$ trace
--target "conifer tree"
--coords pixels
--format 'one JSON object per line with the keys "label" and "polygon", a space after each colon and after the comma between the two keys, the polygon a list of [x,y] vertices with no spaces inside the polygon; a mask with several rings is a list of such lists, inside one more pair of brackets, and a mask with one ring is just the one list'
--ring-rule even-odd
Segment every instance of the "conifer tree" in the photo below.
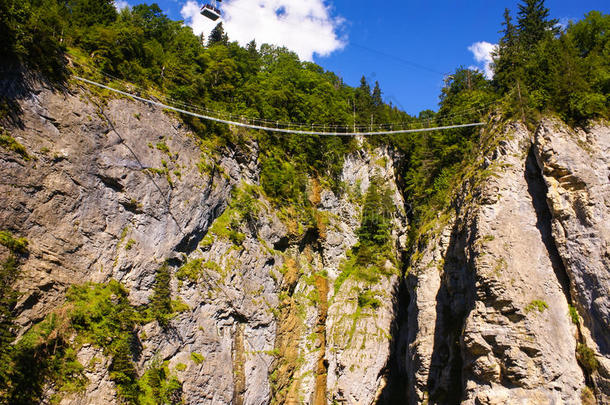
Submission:
{"label": "conifer tree", "polygon": [[536,44],[546,36],[550,32],[556,32],[555,26],[559,21],[555,19],[549,20],[549,9],[545,7],[544,0],[524,0],[524,4],[519,5],[518,19],[519,39],[525,47],[531,46]]}
{"label": "conifer tree", "polygon": [[118,15],[113,0],[71,0],[67,3],[68,7],[72,14],[72,21],[82,26],[91,26],[95,24],[107,24],[115,21]]}
{"label": "conifer tree", "polygon": [[172,311],[171,300],[171,290],[170,286],[171,276],[168,264],[165,262],[158,270],[156,274],[154,290],[151,302],[152,310],[155,317],[161,326],[166,327],[169,321],[169,317]]}
{"label": "conifer tree", "polygon": [[374,108],[377,109],[381,108],[383,106],[382,93],[380,86],[378,81],[375,81],[375,86],[372,93],[372,103]]}
{"label": "conifer tree", "polygon": [[368,124],[370,121],[370,117],[373,112],[373,105],[370,86],[367,81],[365,76],[362,76],[359,87],[356,91],[355,96],[355,105],[358,115],[358,122],[361,124]]}
{"label": "conifer tree", "polygon": [[227,45],[229,41],[228,36],[225,32],[222,21],[211,31],[208,43],[208,46],[212,46],[218,44],[222,44]]}
{"label": "conifer tree", "polygon": [[520,56],[519,51],[518,34],[517,27],[513,24],[509,9],[507,8],[504,13],[503,30],[500,31],[503,35],[499,42],[497,49],[493,54],[494,60],[494,83],[498,89],[505,90],[514,83],[514,75],[516,67],[519,63]]}

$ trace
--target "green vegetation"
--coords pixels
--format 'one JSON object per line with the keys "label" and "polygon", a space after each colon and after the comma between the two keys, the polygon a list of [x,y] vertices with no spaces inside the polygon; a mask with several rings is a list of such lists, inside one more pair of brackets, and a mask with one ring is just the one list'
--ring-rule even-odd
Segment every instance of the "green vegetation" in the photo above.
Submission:
{"label": "green vegetation", "polygon": [[[156,4],[142,4],[117,12],[111,0],[7,0],[0,5],[0,13],[6,22],[0,33],[3,40],[0,53],[7,60],[19,60],[51,77],[65,77],[63,53],[68,51],[78,73],[103,81],[104,77],[87,66],[94,66],[102,72],[133,83],[154,95],[166,94],[175,100],[235,115],[277,122],[300,122],[308,126],[314,124],[341,132],[356,126],[369,127],[388,122],[413,123],[416,119],[383,102],[383,93],[378,83],[370,84],[364,77],[356,88],[345,85],[340,77],[310,62],[303,62],[290,50],[252,42],[245,47],[230,41],[220,23],[207,40],[196,36],[189,27],[168,18]],[[479,121],[488,116],[492,103],[498,113],[531,121],[537,118],[540,112],[555,112],[568,122],[580,123],[589,118],[609,116],[610,66],[609,28],[610,16],[595,11],[563,30],[558,30],[542,0],[521,0],[516,24],[505,12],[503,35],[494,62],[495,78],[489,81],[479,72],[460,67],[447,78],[441,93],[439,111],[423,110],[417,118],[423,122],[464,123]],[[285,136],[262,132],[230,131],[226,126],[193,118],[183,118],[199,137],[206,156],[198,166],[203,174],[214,171],[213,155],[229,144],[247,149],[249,137],[258,141],[262,192],[283,210],[284,218],[297,222],[288,227],[297,235],[316,224],[306,193],[309,178],[318,179],[324,186],[340,190],[339,178],[345,154],[356,149],[355,141],[347,137]],[[390,144],[406,156],[401,175],[411,212],[411,242],[415,243],[421,230],[447,206],[453,189],[462,179],[480,146],[479,130],[458,129],[449,131],[371,138],[371,145]],[[229,236],[238,246],[243,240],[243,234],[229,227],[233,232]],[[167,163],[162,169],[151,170],[172,181]],[[158,142],[157,148],[171,156],[165,142]]]}
{"label": "green vegetation", "polygon": [[241,230],[242,225],[250,226],[251,230],[255,231],[255,224],[257,220],[257,216],[261,209],[259,199],[261,192],[259,187],[246,184],[242,184],[239,188],[234,189],[232,195],[232,200],[221,216],[216,219],[208,231],[201,243],[204,247],[212,244],[216,237],[228,239],[237,246],[241,246],[246,236]]}
{"label": "green vegetation", "polygon": [[605,15],[597,11],[589,12],[582,21],[570,24],[565,31],[556,27],[557,21],[548,19],[549,10],[545,8],[543,0],[524,0],[519,6],[517,25],[513,25],[510,13],[505,11],[503,34],[495,61],[494,87],[503,98],[505,106],[519,116],[524,113],[530,115],[537,111],[552,111],[558,113],[564,120],[577,123],[592,117],[609,117],[610,108],[608,72],[610,68],[610,15]]}
{"label": "green vegetation", "polygon": [[139,381],[140,395],[137,402],[142,405],[175,404],[181,404],[182,384],[175,376],[171,376],[166,362],[162,362],[156,358],[151,361],[148,369]]}
{"label": "green vegetation", "polygon": [[[134,239],[129,239],[126,244],[125,246],[125,250],[129,250],[128,251],[132,249],[136,242]],[[132,204],[132,202],[129,203]],[[137,207],[137,204],[136,205]]]}
{"label": "green vegetation", "polygon": [[[19,261],[12,255],[0,266],[0,387],[0,403],[25,404],[38,403],[49,384],[55,388],[54,401],[59,401],[64,394],[83,390],[87,383],[83,367],[75,356],[82,344],[91,344],[103,349],[104,354],[111,359],[109,370],[111,379],[117,386],[118,392],[123,401],[130,404],[155,404],[161,399],[163,403],[181,404],[181,383],[170,375],[166,365],[153,361],[144,375],[139,379],[133,361],[137,345],[137,327],[158,318],[160,324],[170,319],[173,307],[179,307],[170,301],[169,284],[169,270],[165,264],[158,272],[153,298],[149,308],[136,308],[129,303],[127,291],[115,280],[105,284],[88,284],[71,287],[66,295],[67,303],[28,331],[16,343],[12,312],[19,296],[13,286],[19,274]],[[24,244],[12,244],[14,251],[21,251]],[[8,240],[3,232],[3,241]]]}
{"label": "green vegetation", "polygon": [[597,403],[595,396],[592,389],[588,387],[584,387],[581,392],[581,401],[582,405],[596,405]]}
{"label": "green vegetation", "polygon": [[376,292],[369,290],[358,293],[358,308],[371,308],[375,310],[381,306],[381,302],[376,296]]}
{"label": "green vegetation", "polygon": [[18,254],[28,254],[28,243],[27,239],[23,238],[14,238],[10,232],[6,231],[0,231],[0,244],[8,248],[11,253]]}
{"label": "green vegetation", "polygon": [[580,321],[580,317],[577,310],[574,306],[570,305],[569,306],[569,315],[571,320],[573,324],[578,325],[579,325]]}
{"label": "green vegetation", "polygon": [[[0,58],[7,61],[17,61],[37,70],[53,81],[65,82],[69,77],[65,57],[68,52],[76,73],[104,82],[104,73],[136,84],[143,94],[166,95],[180,102],[250,118],[304,123],[338,131],[390,122],[412,123],[416,119],[383,102],[381,87],[363,78],[356,89],[346,85],[340,77],[298,57],[287,49],[252,43],[245,47],[230,41],[219,24],[207,42],[178,21],[171,21],[156,4],[142,4],[117,12],[111,0],[5,0],[0,3]],[[12,252],[0,269],[0,386],[0,401],[17,404],[38,402],[45,384],[52,383],[61,393],[83,389],[82,368],[75,359],[75,349],[82,343],[93,343],[111,358],[111,376],[126,403],[175,402],[180,384],[168,374],[167,365],[157,362],[139,379],[132,359],[137,326],[155,319],[165,327],[175,312],[186,308],[185,304],[171,300],[169,267],[165,264],[157,272],[151,306],[135,309],[127,300],[127,291],[115,280],[106,285],[89,284],[69,289],[67,306],[30,330],[16,343],[12,312],[19,295],[12,289],[18,275],[19,255],[27,254],[27,241],[0,231],[0,242]],[[460,67],[445,80],[438,111],[422,111],[417,119],[448,123],[468,123],[484,120],[492,108],[505,120],[517,118],[533,124],[541,113],[557,114],[572,125],[610,115],[610,15],[595,12],[559,31],[541,0],[523,0],[515,25],[506,11],[503,35],[494,61],[495,77],[489,81],[479,72]],[[348,137],[286,136],[269,133],[231,130],[226,126],[193,118],[183,118],[199,139],[203,154],[197,168],[203,173],[222,173],[215,156],[229,146],[248,152],[251,139],[257,142],[261,187],[242,185],[234,191],[232,202],[212,226],[200,245],[205,248],[221,237],[239,247],[245,242],[247,228],[255,234],[257,218],[265,208],[258,202],[263,194],[274,204],[291,234],[301,235],[315,227],[322,238],[328,219],[315,210],[318,199],[307,195],[310,182],[341,192],[339,179],[345,155],[355,150],[358,144]],[[489,144],[488,134],[471,128],[368,139],[366,146],[390,145],[404,157],[399,174],[410,216],[410,240],[413,251],[422,236],[443,221],[454,191],[467,178],[477,180],[493,172],[472,173],[482,148]],[[370,284],[398,271],[391,235],[391,213],[395,209],[382,179],[374,178],[364,197],[354,191],[353,200],[363,204],[361,227],[357,230],[358,242],[349,253],[334,286],[336,292],[349,277]],[[206,269],[223,273],[217,264],[196,258],[178,269],[177,278],[197,282]],[[367,289],[358,294],[358,309],[379,307],[381,299]],[[0,145],[28,159],[27,150],[3,130]],[[578,359],[590,369],[597,367],[593,351],[579,344]],[[163,168],[147,170],[164,177],[172,185],[171,173],[180,180],[180,170],[163,161]],[[549,305],[536,299],[525,310],[544,312]],[[174,158],[164,141],[149,145]],[[494,271],[500,274],[507,264],[499,260]],[[129,228],[124,228],[118,246],[126,240]],[[191,354],[195,364],[204,361],[202,355]],[[2,119],[9,109],[1,99]],[[570,308],[572,321],[578,320],[578,314]],[[124,246],[127,251],[134,245],[131,239]]]}
{"label": "green vegetation", "polygon": [[585,344],[579,343],[577,347],[577,358],[581,364],[587,371],[590,374],[596,371],[599,366],[599,362],[595,356],[595,352]]}
{"label": "green vegetation", "polygon": [[373,177],[365,196],[364,200],[361,225],[357,231],[358,242],[348,253],[347,260],[342,263],[340,268],[341,272],[334,284],[335,293],[339,290],[343,282],[348,278],[352,276],[358,280],[373,284],[378,281],[380,276],[394,274],[397,265],[392,246],[390,242],[392,213],[394,207],[391,197],[389,188],[385,186],[382,179],[378,177]]}
{"label": "green vegetation", "polygon": [[32,159],[27,152],[26,148],[7,133],[4,129],[0,127],[0,146],[6,149],[14,152],[21,156],[26,162]]}
{"label": "green vegetation", "polygon": [[153,294],[151,301],[151,307],[152,315],[159,323],[163,327],[167,327],[173,313],[171,297],[171,289],[170,287],[171,275],[169,267],[167,263],[163,263],[163,265],[157,270]]}
{"label": "green vegetation", "polygon": [[11,396],[10,389],[7,392],[5,387],[9,387],[11,380],[14,380],[15,370],[12,366],[14,347],[11,345],[15,337],[13,326],[14,316],[13,311],[19,297],[18,293],[13,287],[19,275],[18,260],[11,254],[5,261],[0,264],[0,388],[0,400],[5,400]]}
{"label": "green vegetation", "polygon": [[200,364],[204,362],[205,361],[205,357],[198,353],[194,352],[192,352],[190,356],[192,361],[196,364]]}
{"label": "green vegetation", "polygon": [[545,302],[541,300],[534,300],[528,304],[524,310],[528,313],[534,310],[536,310],[541,313],[543,313],[547,308],[548,310],[548,304]]}
{"label": "green vegetation", "polygon": [[168,147],[165,143],[166,142],[160,142],[156,144],[156,149],[157,149],[169,155],[170,153],[170,151]]}

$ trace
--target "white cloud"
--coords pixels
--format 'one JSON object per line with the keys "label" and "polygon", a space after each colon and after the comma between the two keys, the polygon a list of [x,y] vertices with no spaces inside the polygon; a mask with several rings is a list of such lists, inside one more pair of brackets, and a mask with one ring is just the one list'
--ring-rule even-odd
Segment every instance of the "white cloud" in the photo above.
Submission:
{"label": "white cloud", "polygon": [[115,8],[119,11],[125,8],[129,8],[130,6],[126,0],[114,0],[114,4]]}
{"label": "white cloud", "polygon": [[472,52],[474,56],[474,58],[478,63],[483,64],[483,71],[486,77],[489,79],[493,78],[493,71],[491,67],[493,60],[492,53],[497,49],[497,44],[493,44],[483,41],[477,42],[468,47],[468,50]]}
{"label": "white cloud", "polygon": [[[327,56],[333,52],[341,49],[346,45],[345,40],[339,33],[344,23],[343,18],[331,16],[331,10],[324,0],[228,0],[223,3],[223,25],[231,40],[235,40],[244,46],[254,38],[259,46],[264,43],[287,47],[298,54],[301,59],[312,61],[314,55]],[[198,3],[192,0],[188,0],[180,12],[187,25],[192,27],[195,33],[208,35],[218,22],[214,22],[201,15]]]}
{"label": "white cloud", "polygon": [[570,23],[574,21],[575,19],[570,18],[566,17],[561,17],[563,18],[560,18],[555,26],[557,28],[564,30],[568,28]]}

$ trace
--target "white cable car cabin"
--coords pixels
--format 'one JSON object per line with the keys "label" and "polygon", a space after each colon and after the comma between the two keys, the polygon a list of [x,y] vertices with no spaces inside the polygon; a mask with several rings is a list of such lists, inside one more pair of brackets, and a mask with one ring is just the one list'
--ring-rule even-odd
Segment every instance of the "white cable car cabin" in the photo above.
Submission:
{"label": "white cable car cabin", "polygon": [[214,21],[218,20],[221,16],[221,12],[220,11],[217,7],[216,0],[212,0],[211,3],[206,4],[202,7],[201,12],[202,15]]}

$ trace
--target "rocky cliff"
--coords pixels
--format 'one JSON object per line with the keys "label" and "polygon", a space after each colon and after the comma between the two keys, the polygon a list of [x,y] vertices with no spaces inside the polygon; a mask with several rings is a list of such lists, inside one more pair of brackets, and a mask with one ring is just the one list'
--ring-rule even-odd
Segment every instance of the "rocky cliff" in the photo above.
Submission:
{"label": "rocky cliff", "polygon": [[[450,208],[421,232],[415,250],[406,246],[409,225],[400,183],[401,156],[386,147],[374,148],[361,139],[359,151],[345,158],[339,190],[310,179],[307,190],[314,226],[302,228],[299,207],[277,207],[261,190],[257,142],[232,128],[236,142],[218,145],[196,136],[177,117],[134,101],[107,97],[75,85],[61,92],[37,83],[23,92],[4,83],[3,89],[18,105],[17,120],[5,124],[6,138],[25,148],[0,148],[1,192],[0,229],[28,240],[28,254],[22,256],[16,287],[21,293],[16,309],[20,337],[53,314],[60,316],[80,305],[69,292],[72,285],[105,285],[116,279],[126,289],[128,305],[141,312],[156,305],[165,271],[172,307],[156,316],[143,317],[129,330],[132,365],[138,379],[150,378],[149,370],[162,367],[166,380],[176,382],[169,402],[193,404],[341,403],[346,404],[401,403],[543,404],[608,403],[610,392],[610,128],[602,123],[576,131],[553,119],[543,120],[535,131],[518,124],[493,122],[483,130],[480,155],[464,178]],[[78,338],[81,329],[67,327],[65,345],[72,347],[86,381],[79,389],[65,390],[55,381],[41,381],[43,402],[53,399],[65,404],[120,404],[116,358],[103,342]],[[390,244],[374,275],[354,265],[366,200],[373,183],[380,183],[393,208],[384,218],[391,226]],[[0,245],[3,260],[9,251]]]}

